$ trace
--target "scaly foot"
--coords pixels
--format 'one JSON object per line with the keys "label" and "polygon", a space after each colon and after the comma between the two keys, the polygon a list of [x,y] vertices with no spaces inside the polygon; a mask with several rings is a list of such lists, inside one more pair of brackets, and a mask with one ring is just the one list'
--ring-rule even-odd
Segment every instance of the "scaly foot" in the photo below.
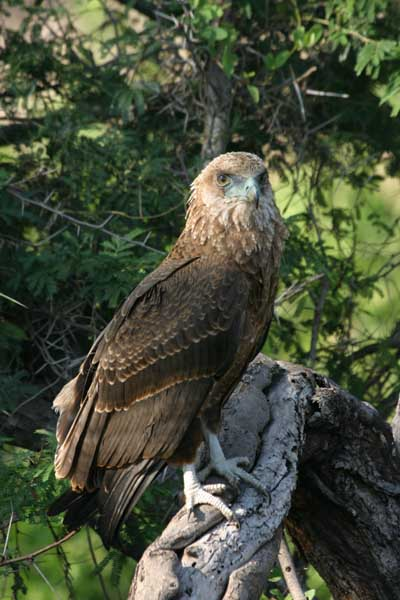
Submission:
{"label": "scaly foot", "polygon": [[213,471],[225,478],[233,487],[238,487],[239,481],[242,480],[246,482],[268,498],[270,499],[269,491],[262,485],[260,481],[240,466],[249,466],[249,460],[245,457],[237,457],[226,459],[224,455],[217,436],[208,431],[208,438],[210,453],[210,462],[199,474],[199,480],[205,480],[212,471]]}
{"label": "scaly foot", "polygon": [[206,504],[213,506],[222,513],[227,520],[237,522],[236,516],[230,508],[219,498],[212,494],[221,494],[226,490],[226,486],[223,484],[212,484],[202,486],[197,476],[194,464],[190,464],[183,467],[185,505],[190,515],[196,505]]}

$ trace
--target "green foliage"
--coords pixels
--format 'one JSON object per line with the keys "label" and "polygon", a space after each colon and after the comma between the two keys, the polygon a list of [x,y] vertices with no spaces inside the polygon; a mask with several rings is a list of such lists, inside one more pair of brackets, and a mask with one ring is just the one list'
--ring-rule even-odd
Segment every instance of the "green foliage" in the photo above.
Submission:
{"label": "green foliage", "polygon": [[[281,291],[318,274],[323,275],[280,305],[265,350],[275,356],[314,366],[360,397],[376,403],[387,416],[393,408],[399,393],[399,325],[392,301],[398,298],[400,243],[396,182],[385,178],[399,176],[400,122],[393,118],[400,111],[399,7],[387,0],[325,0],[321,2],[285,2],[192,0],[188,2],[140,2],[141,13],[133,11],[133,3],[108,3],[101,0],[42,3],[7,0],[0,7],[3,22],[0,165],[1,284],[0,289],[0,399],[2,415],[12,415],[19,427],[2,437],[0,485],[6,492],[0,505],[2,523],[8,523],[11,509],[18,514],[20,531],[38,532],[33,547],[38,547],[49,532],[45,514],[47,504],[61,489],[50,468],[55,438],[43,433],[17,438],[22,414],[33,420],[37,401],[49,401],[75,370],[91,344],[125,296],[165,256],[182,227],[189,183],[199,167],[206,104],[204,82],[209,60],[217,63],[229,78],[233,97],[229,150],[251,150],[266,156],[277,199],[290,231],[283,265]],[[139,553],[157,533],[171,499],[163,484],[148,493],[136,509],[134,524],[125,528],[123,541]],[[93,570],[115,588],[131,567],[115,549],[108,555],[96,548],[99,559]],[[38,590],[48,587],[34,570],[25,567],[8,574],[17,599],[34,580]],[[57,554],[60,581],[71,597],[71,572],[82,597],[90,597],[78,571]],[[15,535],[10,542],[13,555],[25,551],[24,536]],[[68,543],[88,553],[86,537]],[[22,438],[29,448],[15,446]]]}
{"label": "green foliage", "polygon": [[56,444],[54,434],[43,432],[49,442],[39,451],[33,451],[23,448],[14,446],[5,441],[2,446],[0,457],[0,484],[3,491],[0,507],[0,519],[1,523],[8,523],[11,512],[15,512],[20,520],[32,523],[40,523],[44,521],[50,498],[63,492],[66,487],[65,482],[55,481],[54,471],[51,467]]}

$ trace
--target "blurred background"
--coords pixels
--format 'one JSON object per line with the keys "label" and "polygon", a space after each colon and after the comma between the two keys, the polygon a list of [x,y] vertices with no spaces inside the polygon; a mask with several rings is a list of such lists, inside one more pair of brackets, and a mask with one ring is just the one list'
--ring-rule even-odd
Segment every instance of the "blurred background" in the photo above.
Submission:
{"label": "blurred background", "polygon": [[[290,231],[283,262],[275,318],[264,352],[274,358],[301,363],[319,370],[390,418],[399,396],[400,168],[400,3],[381,0],[274,1],[270,0],[212,1],[3,0],[0,5],[0,550],[6,558],[26,555],[66,535],[60,520],[46,518],[46,507],[67,484],[55,481],[52,468],[55,439],[51,403],[58,390],[74,374],[91,343],[132,288],[164,258],[182,228],[189,183],[205,162],[224,150],[252,151],[265,158],[278,205]],[[135,510],[135,519],[124,531],[121,546],[106,553],[94,531],[84,530],[67,542],[37,557],[0,568],[0,598],[43,600],[52,598],[125,599],[137,556],[162,529],[177,504],[175,478],[152,487]],[[328,600],[331,595],[317,573],[294,554],[310,598]],[[270,577],[264,598],[288,598],[278,569]]]}

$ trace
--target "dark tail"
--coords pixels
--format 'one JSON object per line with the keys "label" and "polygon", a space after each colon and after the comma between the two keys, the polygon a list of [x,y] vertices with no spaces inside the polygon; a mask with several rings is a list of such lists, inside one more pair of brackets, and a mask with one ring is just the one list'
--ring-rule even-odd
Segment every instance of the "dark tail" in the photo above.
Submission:
{"label": "dark tail", "polygon": [[105,470],[100,488],[90,492],[76,492],[69,490],[57,499],[48,510],[48,515],[53,516],[65,511],[64,523],[69,530],[75,529],[89,522],[95,522],[95,527],[102,538],[105,547],[109,548],[118,533],[119,529],[146,489],[164,466],[164,461],[157,459],[149,459],[118,470]]}

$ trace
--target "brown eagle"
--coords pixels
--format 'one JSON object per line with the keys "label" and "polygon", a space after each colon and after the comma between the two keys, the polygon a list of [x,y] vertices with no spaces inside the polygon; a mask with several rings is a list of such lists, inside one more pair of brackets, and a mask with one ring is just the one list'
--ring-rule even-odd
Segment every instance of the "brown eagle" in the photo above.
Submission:
{"label": "brown eagle", "polygon": [[120,526],[147,487],[167,463],[183,467],[184,491],[188,510],[201,503],[214,505],[229,519],[235,515],[214,493],[221,491],[221,485],[202,486],[195,468],[197,450],[204,439],[210,444],[210,467],[233,484],[240,478],[262,490],[260,483],[239,466],[244,459],[225,459],[217,435],[222,407],[250,361],[256,356],[265,341],[272,316],[285,229],[275,204],[266,169],[261,159],[251,153],[235,152],[221,155],[208,164],[192,183],[184,230],[167,258],[136,287],[92,346],[76,377],[66,384],[53,403],[58,413],[55,477],[70,479],[72,488],[51,506],[49,515],[65,511],[64,523],[70,528],[78,527],[97,513],[99,530],[106,546],[110,545]]}

